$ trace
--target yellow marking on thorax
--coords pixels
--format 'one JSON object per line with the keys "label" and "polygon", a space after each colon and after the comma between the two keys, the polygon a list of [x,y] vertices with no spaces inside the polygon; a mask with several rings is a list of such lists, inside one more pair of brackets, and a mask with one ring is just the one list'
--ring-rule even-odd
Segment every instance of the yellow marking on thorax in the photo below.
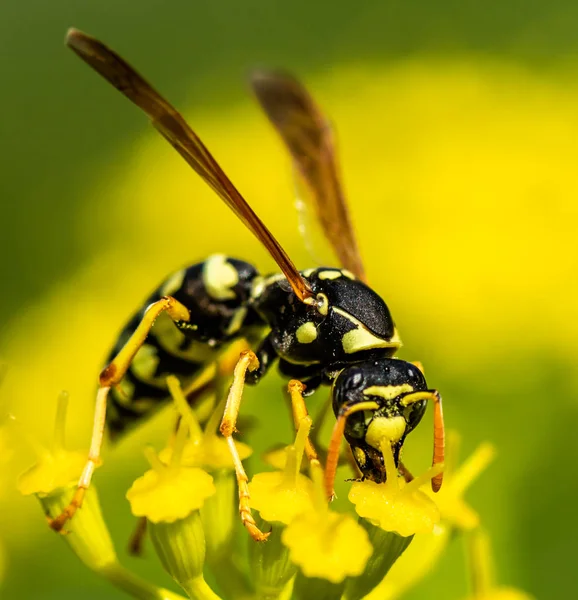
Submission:
{"label": "yellow marking on thorax", "polygon": [[313,342],[317,337],[317,330],[315,324],[312,322],[307,322],[302,325],[296,330],[296,338],[299,343],[304,344],[308,344]]}
{"label": "yellow marking on thorax", "polygon": [[204,264],[202,278],[206,289],[211,298],[218,300],[226,300],[235,298],[235,292],[230,289],[238,283],[238,274],[236,269],[229,263],[228,263],[224,254],[215,254],[208,258]]}
{"label": "yellow marking on thorax", "polygon": [[401,385],[396,386],[392,385],[384,386],[371,386],[365,389],[363,392],[364,395],[373,396],[378,396],[387,400],[392,400],[400,395],[404,393],[413,392],[413,387],[406,383]]}
{"label": "yellow marking on thorax", "polygon": [[168,296],[172,295],[181,288],[186,272],[185,268],[171,275],[163,284],[160,290],[161,296]]}
{"label": "yellow marking on thorax", "polygon": [[322,280],[331,280],[339,278],[342,276],[342,272],[338,270],[334,271],[326,270],[324,271],[320,271],[318,274],[318,278]]}
{"label": "yellow marking on thorax", "polygon": [[327,316],[329,307],[329,302],[327,297],[324,293],[319,293],[316,297],[317,305],[317,309],[319,313],[323,316]]}
{"label": "yellow marking on thorax", "polygon": [[286,279],[286,277],[282,273],[278,273],[266,277],[260,276],[256,277],[253,281],[251,293],[251,297],[254,299],[258,298],[263,292],[269,286]]}
{"label": "yellow marking on thorax", "polygon": [[394,417],[377,417],[372,420],[367,429],[365,437],[365,441],[374,448],[380,450],[382,444],[384,440],[391,442],[398,442],[404,435],[406,428],[406,421],[401,415]]}
{"label": "yellow marking on thorax", "polygon": [[347,319],[357,327],[346,333],[342,338],[342,345],[345,353],[350,354],[364,350],[376,348],[393,348],[398,349],[402,345],[395,328],[392,338],[388,340],[383,338],[378,337],[372,333],[357,319],[345,311],[336,307],[332,307],[334,311]]}

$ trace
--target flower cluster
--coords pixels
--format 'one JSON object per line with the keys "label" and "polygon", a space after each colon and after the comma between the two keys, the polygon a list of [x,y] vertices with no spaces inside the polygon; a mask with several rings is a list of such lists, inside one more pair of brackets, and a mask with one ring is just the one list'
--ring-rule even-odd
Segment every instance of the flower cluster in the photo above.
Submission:
{"label": "flower cluster", "polygon": [[[387,477],[384,483],[355,480],[349,489],[350,512],[336,512],[326,498],[323,468],[316,458],[305,464],[304,456],[312,421],[307,415],[301,419],[294,443],[284,449],[277,470],[255,474],[249,484],[250,503],[260,529],[270,532],[266,542],[238,544],[240,536],[246,536],[237,517],[235,466],[225,440],[217,433],[223,404],[219,402],[202,426],[196,413],[189,407],[176,378],[167,379],[180,421],[166,448],[158,453],[151,448],[144,449],[151,468],[134,482],[126,495],[133,514],[141,519],[163,566],[189,597],[202,600],[233,599],[319,599],[373,600],[398,598],[432,568],[454,532],[471,532],[471,563],[474,585],[472,600],[528,599],[516,590],[496,588],[489,574],[489,549],[486,538],[479,532],[479,517],[463,500],[464,491],[491,459],[494,450],[485,444],[459,468],[447,464],[443,491],[435,495],[427,490],[431,479],[444,468],[440,464],[408,482],[399,475],[389,442],[381,446]],[[64,540],[85,565],[134,597],[161,600],[176,600],[183,597],[139,578],[120,565],[98,502],[95,486],[88,488],[82,507],[68,524]],[[59,399],[55,439],[51,449],[38,448],[38,463],[21,476],[19,486],[21,493],[38,497],[48,518],[55,518],[69,502],[85,460],[84,454],[64,449],[65,395]],[[241,459],[247,458],[252,450],[244,444],[236,443]],[[454,443],[450,445],[450,459],[454,454]]]}

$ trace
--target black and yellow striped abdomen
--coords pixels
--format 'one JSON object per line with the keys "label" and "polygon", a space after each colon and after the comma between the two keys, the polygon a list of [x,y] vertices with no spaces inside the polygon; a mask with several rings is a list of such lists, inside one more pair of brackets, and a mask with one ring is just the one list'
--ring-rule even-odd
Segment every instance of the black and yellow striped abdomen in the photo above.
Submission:
{"label": "black and yellow striped abdomen", "polygon": [[145,343],[138,351],[127,372],[117,389],[111,389],[107,425],[111,436],[116,438],[127,430],[152,414],[169,400],[166,377],[173,374],[180,379],[183,389],[187,388],[219,355],[233,340],[245,336],[247,328],[265,325],[249,305],[253,283],[258,274],[255,268],[248,263],[221,255],[213,255],[203,262],[174,273],[148,298],[141,310],[132,317],[123,330],[110,356],[109,361],[118,353],[140,322],[147,307],[164,296],[171,295],[190,311],[190,322],[176,324],[164,313],[158,318]]}

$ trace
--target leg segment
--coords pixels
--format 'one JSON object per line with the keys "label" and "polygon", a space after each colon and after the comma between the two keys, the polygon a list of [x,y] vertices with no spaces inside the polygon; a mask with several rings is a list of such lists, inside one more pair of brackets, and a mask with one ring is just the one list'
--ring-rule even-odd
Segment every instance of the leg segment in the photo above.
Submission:
{"label": "leg segment", "polygon": [[101,387],[112,387],[118,384],[126,372],[137,352],[145,341],[155,321],[161,313],[166,312],[176,322],[190,320],[190,314],[187,308],[175,299],[169,296],[166,296],[148,306],[139,325],[124,346],[112,361],[100,374],[100,383]]}
{"label": "leg segment", "polygon": [[[418,401],[425,400],[432,400],[434,403],[434,444],[432,466],[444,463],[445,453],[445,429],[443,415],[443,409],[441,396],[437,390],[429,390],[428,391],[411,393],[406,396],[402,399],[402,404],[406,406]],[[435,493],[441,488],[443,477],[443,472],[432,478],[431,483],[432,489]]]}
{"label": "leg segment", "polygon": [[[295,430],[298,431],[302,419],[308,416],[307,408],[303,396],[305,388],[304,384],[298,380],[292,379],[288,385],[288,389],[291,399],[292,411]],[[319,459],[314,446],[308,435],[305,445],[305,452],[310,463],[314,461],[319,464]]]}
{"label": "leg segment", "polygon": [[401,474],[406,482],[407,483],[411,482],[414,478],[412,474],[402,461],[400,459],[398,466],[398,470],[400,474]]}
{"label": "leg segment", "polygon": [[247,371],[256,371],[259,367],[259,362],[255,353],[250,350],[242,352],[234,370],[233,381],[230,388],[222,421],[220,427],[220,432],[226,439],[235,467],[235,471],[239,492],[239,511],[243,525],[247,528],[252,538],[256,541],[265,541],[270,534],[261,532],[252,516],[249,501],[248,479],[241,460],[232,435],[236,430],[236,425]]}
{"label": "leg segment", "polygon": [[353,405],[344,405],[340,410],[333,430],[328,449],[327,458],[325,469],[325,488],[327,496],[331,500],[333,497],[333,489],[336,472],[339,461],[341,445],[347,419],[353,413],[366,410],[376,410],[380,407],[376,402],[368,401],[366,402],[360,402]]}
{"label": "leg segment", "polygon": [[86,491],[90,485],[91,479],[95,469],[100,461],[100,453],[105,426],[106,412],[106,401],[110,387],[102,387],[98,390],[95,408],[93,428],[91,443],[88,458],[71,501],[59,516],[50,521],[50,527],[56,531],[62,531],[65,523],[74,516],[77,510],[81,507]]}
{"label": "leg segment", "polygon": [[90,485],[93,473],[100,461],[100,455],[106,422],[106,413],[107,397],[111,387],[119,383],[129,367],[132,360],[144,342],[157,317],[163,312],[167,312],[174,321],[187,321],[191,318],[189,312],[183,305],[173,298],[167,296],[149,306],[145,312],[143,318],[135,331],[115,358],[100,374],[100,386],[97,393],[94,416],[93,428],[88,458],[78,483],[77,488],[70,503],[61,514],[50,522],[50,527],[56,531],[61,531],[67,521],[73,517],[77,510],[81,507],[86,491]]}
{"label": "leg segment", "polygon": [[254,370],[250,369],[248,373],[246,373],[246,383],[253,385],[259,382],[262,377],[266,374],[277,358],[277,353],[273,346],[271,336],[269,335],[263,339],[259,347],[254,355],[256,356],[257,366]]}

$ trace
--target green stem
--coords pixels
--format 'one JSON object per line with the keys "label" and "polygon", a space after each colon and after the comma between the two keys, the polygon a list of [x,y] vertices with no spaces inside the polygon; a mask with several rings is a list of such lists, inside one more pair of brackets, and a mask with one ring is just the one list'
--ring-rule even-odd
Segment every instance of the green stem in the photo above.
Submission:
{"label": "green stem", "polygon": [[[186,600],[183,596],[165,589],[157,587],[142,579],[126,569],[117,563],[113,563],[100,568],[97,572],[118,588],[122,590],[138,600]],[[215,595],[211,598],[218,598]]]}
{"label": "green stem", "polygon": [[185,589],[192,600],[222,600],[217,594],[215,594],[205,581],[202,575],[183,584],[183,588]]}
{"label": "green stem", "polygon": [[216,580],[218,586],[218,590],[224,593],[225,597],[237,600],[247,600],[255,597],[253,592],[245,575],[234,562],[231,556],[223,556],[216,560],[211,561],[208,558],[207,563]]}
{"label": "green stem", "polygon": [[483,530],[478,530],[471,533],[466,539],[468,547],[469,568],[470,568],[472,590],[474,597],[481,597],[488,593],[493,586],[495,580],[493,572],[489,538]]}
{"label": "green stem", "polygon": [[300,571],[296,576],[293,591],[292,599],[296,600],[334,600],[341,597],[346,584],[346,582],[336,583],[332,583],[327,580],[319,578],[311,578],[304,576]]}
{"label": "green stem", "polygon": [[414,536],[404,537],[392,532],[387,532],[378,527],[371,524],[363,519],[359,521],[367,532],[373,548],[373,553],[366,566],[365,570],[362,575],[349,581],[343,596],[344,600],[360,600],[365,596],[384,579],[392,566],[410,544]]}

